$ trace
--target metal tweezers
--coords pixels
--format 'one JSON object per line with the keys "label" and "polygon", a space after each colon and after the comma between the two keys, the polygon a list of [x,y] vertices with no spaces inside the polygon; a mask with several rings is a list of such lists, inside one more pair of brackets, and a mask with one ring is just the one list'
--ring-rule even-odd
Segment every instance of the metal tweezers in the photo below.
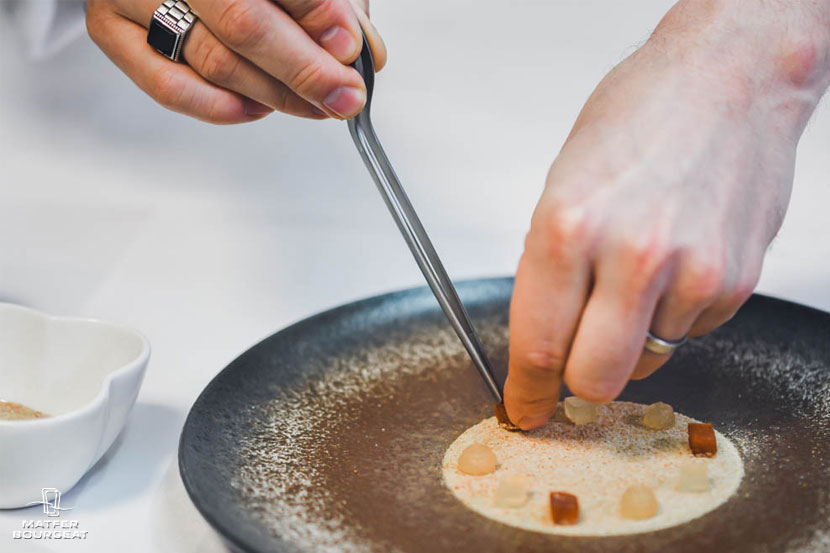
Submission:
{"label": "metal tweezers", "polygon": [[374,131],[370,116],[370,109],[374,84],[374,62],[368,42],[364,33],[361,55],[352,65],[363,77],[367,91],[366,105],[359,114],[348,122],[350,133],[361,156],[408,246],[447,318],[469,354],[474,364],[497,403],[502,402],[502,393],[493,375],[490,365],[479,338],[467,313],[430,240],[395,173]]}

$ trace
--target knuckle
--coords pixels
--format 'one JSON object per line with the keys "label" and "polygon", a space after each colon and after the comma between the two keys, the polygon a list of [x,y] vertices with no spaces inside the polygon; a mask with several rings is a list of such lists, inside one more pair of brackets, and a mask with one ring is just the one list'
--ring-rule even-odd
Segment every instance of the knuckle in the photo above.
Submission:
{"label": "knuckle", "polygon": [[627,273],[632,285],[636,287],[641,286],[645,288],[649,287],[662,272],[671,259],[671,252],[665,245],[654,239],[656,235],[647,235],[643,236],[629,236],[622,239],[618,245],[618,252],[628,269]]}
{"label": "knuckle", "polygon": [[544,348],[531,350],[523,355],[522,369],[525,376],[532,381],[541,381],[556,377],[561,374],[567,358],[567,353],[561,349],[552,346]]}
{"label": "knuckle", "polygon": [[532,412],[537,411],[551,411],[556,405],[558,397],[534,391],[536,392],[532,394],[526,393],[522,395],[521,403],[524,409]]}
{"label": "knuckle", "polygon": [[234,53],[216,40],[212,45],[208,46],[201,63],[200,73],[207,79],[218,84],[226,84],[231,82],[242,60]]}
{"label": "knuckle", "polygon": [[217,28],[224,41],[235,50],[245,49],[261,41],[264,33],[264,20],[256,14],[255,3],[244,0],[230,0],[224,8],[217,21]]}
{"label": "knuckle", "polygon": [[149,84],[150,92],[153,98],[162,106],[169,109],[174,109],[178,107],[181,97],[181,87],[179,86],[177,76],[174,71],[167,69],[163,69],[154,73]]}
{"label": "knuckle", "polygon": [[703,258],[699,257],[690,260],[685,271],[684,284],[681,291],[682,296],[688,301],[695,304],[709,304],[715,301],[723,294],[726,282],[725,269],[722,262],[716,258],[710,257]]}
{"label": "knuckle", "polygon": [[210,123],[217,125],[223,125],[237,122],[228,117],[227,110],[220,97],[214,97],[205,113],[205,120]]}
{"label": "knuckle", "polygon": [[302,25],[306,25],[311,23],[328,21],[335,15],[340,5],[339,0],[300,0],[294,9],[296,19]]}
{"label": "knuckle", "polygon": [[545,255],[555,258],[561,258],[566,257],[567,253],[583,247],[590,239],[590,220],[586,211],[581,207],[558,204],[535,214],[531,222],[531,228],[527,240],[527,247],[540,247]]}
{"label": "knuckle", "polygon": [[289,87],[302,95],[306,95],[315,87],[317,83],[321,81],[324,71],[322,64],[318,61],[311,61],[302,66],[289,78],[287,83]]}
{"label": "knuckle", "polygon": [[587,237],[588,231],[588,217],[585,209],[578,206],[570,206],[563,204],[559,204],[552,209],[546,220],[545,229],[548,235],[558,240],[564,241],[575,242],[580,241]]}
{"label": "knuckle", "polygon": [[290,113],[291,104],[290,93],[285,90],[277,90],[269,104],[272,107],[277,111],[284,113]]}
{"label": "knuckle", "polygon": [[739,306],[746,302],[753,293],[757,285],[760,275],[754,274],[755,273],[739,279],[729,295],[729,301],[734,305]]}

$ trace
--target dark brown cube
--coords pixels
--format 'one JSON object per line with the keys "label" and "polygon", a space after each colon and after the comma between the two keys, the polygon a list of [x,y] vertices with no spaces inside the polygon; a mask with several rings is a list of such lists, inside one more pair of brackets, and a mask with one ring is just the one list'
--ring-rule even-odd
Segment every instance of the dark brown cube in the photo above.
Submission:
{"label": "dark brown cube", "polygon": [[717,444],[715,432],[711,423],[688,423],[688,432],[689,444],[692,452],[695,456],[710,457],[714,457],[717,452]]}
{"label": "dark brown cube", "polygon": [[495,415],[497,419],[499,426],[504,429],[510,431],[517,431],[522,430],[512,422],[509,418],[507,414],[506,409],[503,402],[495,404],[494,409]]}
{"label": "dark brown cube", "polygon": [[550,499],[551,514],[553,523],[563,525],[572,525],[577,523],[579,518],[579,508],[577,496],[564,492],[550,492]]}

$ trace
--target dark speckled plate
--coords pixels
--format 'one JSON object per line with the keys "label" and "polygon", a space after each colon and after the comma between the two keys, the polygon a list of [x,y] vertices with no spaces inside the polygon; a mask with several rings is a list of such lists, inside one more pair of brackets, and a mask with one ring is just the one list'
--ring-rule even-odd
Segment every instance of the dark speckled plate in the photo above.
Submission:
{"label": "dark speckled plate", "polygon": [[[395,551],[416,552],[714,552],[830,552],[830,314],[762,296],[754,296],[731,322],[711,335],[685,345],[665,368],[649,379],[629,385],[621,399],[648,403],[662,399],[686,415],[711,422],[736,443],[745,462],[746,475],[737,493],[720,508],[685,525],[653,533],[609,538],[568,538],[532,533],[495,523],[464,508],[442,484],[440,463],[445,450],[462,431],[493,412],[491,400],[428,290],[424,288],[379,296],[325,312],[278,332],[240,356],[211,382],[192,407],[181,436],[179,462],[184,483],[197,508],[236,550],[255,552]],[[507,315],[512,279],[494,279],[460,283],[459,290],[502,379],[506,363]]]}

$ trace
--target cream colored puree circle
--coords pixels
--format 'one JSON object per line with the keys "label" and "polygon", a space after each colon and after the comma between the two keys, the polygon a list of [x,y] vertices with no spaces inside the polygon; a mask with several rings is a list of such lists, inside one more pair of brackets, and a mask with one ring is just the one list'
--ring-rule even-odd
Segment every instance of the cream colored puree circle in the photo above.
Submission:
{"label": "cream colored puree circle", "polygon": [[[687,424],[696,420],[676,413],[675,425],[665,430],[654,430],[641,425],[645,405],[627,402],[615,402],[598,406],[598,422],[576,426],[565,419],[560,407],[552,421],[541,428],[526,433],[505,431],[499,427],[495,417],[488,418],[466,430],[450,446],[443,459],[444,482],[465,506],[493,520],[524,529],[561,535],[604,536],[649,532],[685,523],[717,508],[736,491],[744,473],[742,461],[734,445],[722,433],[716,432],[718,451],[714,458],[694,458],[688,446]],[[645,520],[630,520],[620,516],[620,498],[627,487],[639,484],[652,487],[659,503],[657,515]],[[493,473],[479,476],[466,475],[458,470],[457,463],[462,450],[476,442],[487,445],[496,455],[499,464]],[[500,477],[509,473],[525,475],[530,493],[528,502],[517,508],[503,508],[494,506],[494,496]],[[580,519],[576,525],[554,525],[550,516],[549,495],[550,491],[563,491],[576,495],[580,506]],[[690,460],[708,465],[709,492],[685,492],[675,489],[679,467]]]}

